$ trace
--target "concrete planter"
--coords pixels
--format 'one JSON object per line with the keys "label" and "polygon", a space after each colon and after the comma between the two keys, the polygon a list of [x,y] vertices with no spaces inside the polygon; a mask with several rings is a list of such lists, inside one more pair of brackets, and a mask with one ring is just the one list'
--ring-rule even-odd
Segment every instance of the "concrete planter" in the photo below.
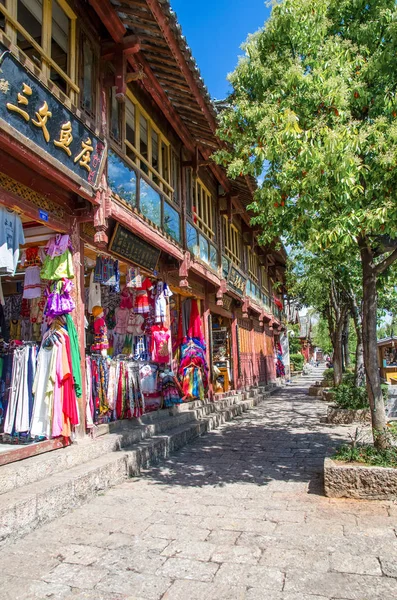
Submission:
{"label": "concrete planter", "polygon": [[327,412],[327,422],[337,424],[349,424],[358,422],[359,423],[369,422],[371,419],[371,414],[369,409],[352,410],[350,409],[342,409],[335,405],[329,405]]}
{"label": "concrete planter", "polygon": [[316,386],[310,386],[308,391],[309,395],[309,396],[320,397],[320,398],[324,396],[323,395],[324,388],[320,387],[322,386],[314,385]]}
{"label": "concrete planter", "polygon": [[327,497],[340,498],[349,498],[373,500],[397,500],[397,469],[381,467],[367,466],[356,463],[345,463],[326,458],[324,464],[324,483],[325,493]]}
{"label": "concrete planter", "polygon": [[327,401],[328,402],[333,402],[334,400],[334,392],[328,390],[324,390],[323,393],[323,399]]}

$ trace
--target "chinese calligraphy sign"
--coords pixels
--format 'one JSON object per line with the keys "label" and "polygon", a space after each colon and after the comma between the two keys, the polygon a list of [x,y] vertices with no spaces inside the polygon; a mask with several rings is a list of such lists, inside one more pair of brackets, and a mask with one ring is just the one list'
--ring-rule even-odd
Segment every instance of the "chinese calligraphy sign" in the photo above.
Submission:
{"label": "chinese calligraphy sign", "polygon": [[78,119],[43,85],[31,74],[0,44],[0,67],[1,73],[0,118],[38,146],[67,168],[91,184],[95,185],[105,153],[104,143],[100,140]]}
{"label": "chinese calligraphy sign", "polygon": [[233,291],[241,296],[244,296],[246,291],[247,279],[244,275],[233,266],[232,266],[230,270],[228,281],[229,286],[233,289]]}
{"label": "chinese calligraphy sign", "polygon": [[160,255],[160,250],[152,246],[121,225],[117,223],[109,248],[109,250],[115,254],[135,264],[151,271],[155,271]]}

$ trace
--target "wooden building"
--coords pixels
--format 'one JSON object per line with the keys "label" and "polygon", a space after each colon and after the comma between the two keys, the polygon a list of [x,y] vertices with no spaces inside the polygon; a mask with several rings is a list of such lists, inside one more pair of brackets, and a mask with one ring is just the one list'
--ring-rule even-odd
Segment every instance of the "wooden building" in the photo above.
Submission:
{"label": "wooden building", "polygon": [[[286,254],[275,245],[264,249],[257,244],[257,232],[249,225],[252,215],[248,210],[256,182],[246,176],[230,181],[223,170],[211,160],[212,153],[222,146],[216,135],[217,114],[168,0],[0,0],[0,206],[17,212],[22,221],[26,248],[45,241],[55,234],[70,234],[73,250],[75,310],[73,314],[82,353],[82,372],[84,377],[85,362],[88,274],[98,256],[119,259],[121,276],[125,278],[130,267],[139,267],[142,276],[165,280],[173,294],[174,332],[176,336],[182,303],[187,298],[197,299],[206,343],[206,353],[210,374],[209,396],[275,381],[274,343],[283,327],[283,291]],[[17,271],[15,277],[3,277],[3,285],[11,295],[19,289],[25,275]],[[86,400],[84,390],[79,402],[80,413],[84,415]],[[83,436],[86,425],[81,417],[79,431]],[[214,364],[222,376],[213,375]]]}

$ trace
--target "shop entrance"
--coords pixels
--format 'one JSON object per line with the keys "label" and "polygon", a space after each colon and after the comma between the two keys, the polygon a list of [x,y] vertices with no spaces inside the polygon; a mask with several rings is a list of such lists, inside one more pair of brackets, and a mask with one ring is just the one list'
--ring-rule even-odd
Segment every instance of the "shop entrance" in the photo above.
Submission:
{"label": "shop entrance", "polygon": [[234,389],[233,372],[232,343],[232,335],[231,320],[227,318],[212,314],[212,358],[213,372],[214,392],[217,393],[227,392]]}
{"label": "shop entrance", "polygon": [[0,464],[64,446],[70,443],[73,428],[78,425],[78,402],[74,384],[72,357],[78,348],[76,331],[70,315],[75,306],[72,290],[74,276],[72,255],[69,236],[62,234],[39,222],[0,205],[0,226],[3,230],[0,254]]}

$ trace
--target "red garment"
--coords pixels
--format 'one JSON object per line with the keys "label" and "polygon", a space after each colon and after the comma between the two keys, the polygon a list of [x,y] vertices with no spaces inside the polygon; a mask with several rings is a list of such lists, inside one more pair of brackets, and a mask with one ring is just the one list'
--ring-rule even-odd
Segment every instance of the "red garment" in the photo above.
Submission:
{"label": "red garment", "polygon": [[201,320],[199,312],[197,300],[192,298],[191,307],[191,312],[189,326],[187,334],[189,338],[194,338],[203,339],[201,324]]}
{"label": "red garment", "polygon": [[170,333],[169,329],[161,328],[158,326],[153,326],[151,332],[152,330],[152,357],[155,362],[164,364],[170,362],[170,350],[169,345],[170,337]]}

